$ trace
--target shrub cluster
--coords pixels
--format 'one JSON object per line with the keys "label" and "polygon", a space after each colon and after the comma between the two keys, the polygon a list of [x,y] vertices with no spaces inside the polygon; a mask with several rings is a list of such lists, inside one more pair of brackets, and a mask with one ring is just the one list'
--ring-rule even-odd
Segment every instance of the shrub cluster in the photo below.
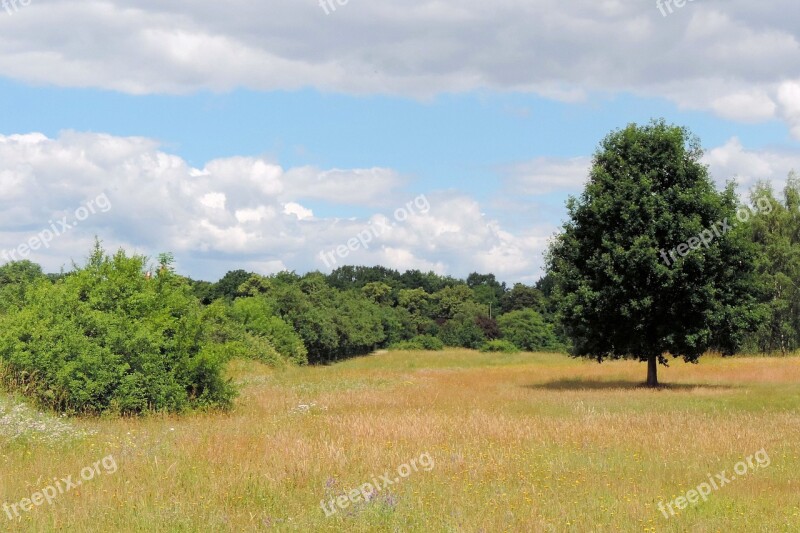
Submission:
{"label": "shrub cluster", "polygon": [[[26,261],[0,266],[0,378],[7,387],[36,399],[39,404],[64,413],[117,413],[176,412],[199,407],[229,407],[236,392],[224,375],[226,363],[233,358],[249,358],[274,367],[332,361],[370,352],[387,346],[400,350],[443,350],[445,346],[507,350],[511,342],[524,349],[546,349],[559,345],[549,318],[544,318],[546,299],[538,289],[517,284],[510,292],[491,275],[472,274],[466,281],[413,271],[402,274],[379,267],[343,267],[329,276],[314,272],[301,276],[287,271],[267,277],[236,270],[228,273],[217,283],[197,282],[173,273],[171,254],[162,255],[154,272],[142,256],[107,255],[98,243],[85,265],[65,274],[44,275],[39,266]],[[493,310],[508,313],[497,319],[489,317]],[[490,342],[502,338],[510,343]]]}
{"label": "shrub cluster", "polygon": [[520,349],[510,341],[500,339],[496,339],[487,342],[479,348],[481,352],[510,353],[519,353]]}
{"label": "shrub cluster", "polygon": [[398,342],[389,347],[394,350],[419,351],[440,351],[444,350],[445,345],[439,338],[429,335],[419,335],[409,340]]}
{"label": "shrub cluster", "polygon": [[225,354],[202,342],[202,309],[186,283],[172,273],[167,263],[152,278],[144,276],[145,258],[138,256],[128,257],[121,251],[109,258],[97,245],[86,266],[55,282],[40,280],[27,286],[22,305],[12,306],[2,318],[0,337],[0,357],[5,385],[35,398],[41,404],[62,412],[98,414],[108,412],[131,414],[153,411],[177,412],[192,407],[229,405],[235,393],[232,385],[222,377]]}

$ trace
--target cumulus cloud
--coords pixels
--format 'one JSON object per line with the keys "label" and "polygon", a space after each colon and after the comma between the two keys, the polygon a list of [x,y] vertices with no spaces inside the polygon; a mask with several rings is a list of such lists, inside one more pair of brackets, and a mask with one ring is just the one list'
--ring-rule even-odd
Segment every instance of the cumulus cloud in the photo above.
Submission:
{"label": "cumulus cloud", "polygon": [[[34,251],[29,257],[53,271],[75,259],[79,264],[90,249],[95,234],[105,241],[106,248],[122,247],[152,256],[161,251],[175,252],[179,267],[195,277],[216,279],[228,270],[242,267],[267,274],[288,268],[303,272],[348,264],[382,264],[402,270],[412,268],[464,275],[475,269],[490,270],[507,279],[517,279],[538,274],[542,241],[504,231],[498,221],[487,218],[476,200],[452,191],[413,196],[397,191],[397,174],[389,169],[311,170],[307,168],[285,169],[276,163],[256,158],[232,157],[210,161],[201,168],[194,168],[181,158],[164,152],[153,139],[65,131],[57,139],[38,134],[0,136],[0,229],[0,250],[12,250],[65,216],[73,222],[77,209],[106,196],[109,209],[98,209],[53,240],[48,247]],[[368,210],[381,193],[392,201],[391,208],[375,207],[367,217],[342,219],[318,217],[302,201],[311,196],[324,203],[346,202]],[[374,235],[369,244],[326,266],[319,253],[344,245],[365,230]],[[337,186],[326,187],[328,180]]]}
{"label": "cumulus cloud", "polygon": [[23,81],[75,87],[97,87],[133,93],[181,93],[202,90],[225,91],[240,87],[264,90],[310,88],[356,94],[399,94],[417,97],[475,89],[526,91],[565,101],[582,100],[590,91],[622,91],[666,97],[685,107],[711,110],[729,119],[749,121],[769,119],[784,105],[791,121],[792,92],[782,87],[788,74],[800,71],[800,48],[796,34],[800,16],[795,0],[773,0],[768,3],[740,0],[692,2],[665,18],[653,3],[630,0],[494,0],[427,0],[351,2],[326,15],[315,0],[288,2],[177,0],[171,2],[110,0],[75,3],[58,0],[38,0],[12,16],[0,17],[0,74]]}
{"label": "cumulus cloud", "polygon": [[[83,260],[97,234],[110,250],[120,246],[152,256],[161,251],[174,251],[180,268],[195,277],[215,279],[234,267],[269,273],[289,268],[302,272],[315,269],[327,270],[345,264],[380,264],[402,270],[412,268],[464,276],[473,271],[494,272],[504,280],[533,282],[541,274],[542,254],[557,227],[544,220],[534,221],[522,211],[506,210],[494,219],[477,200],[456,191],[434,191],[414,196],[402,191],[397,173],[389,169],[311,170],[306,167],[285,169],[277,163],[257,158],[232,157],[210,161],[201,168],[195,168],[179,157],[166,152],[151,139],[69,131],[54,139],[38,133],[0,137],[0,250],[12,250],[64,218],[75,226],[29,257],[51,270]],[[774,150],[749,150],[736,137],[706,153],[705,161],[719,182],[735,176],[745,189],[759,179],[772,180],[778,189],[800,159],[798,153]],[[527,196],[534,206],[538,195],[581,192],[587,175],[590,158],[539,159],[504,168],[510,197]],[[323,206],[347,202],[371,213],[363,217],[339,218],[317,216],[304,202],[313,197]],[[366,232],[371,235],[369,242],[351,248],[332,263],[323,257]],[[101,195],[108,199],[109,209],[97,209],[78,223],[74,223],[78,208],[91,205],[102,206]],[[319,183],[328,179],[341,186],[328,189]],[[363,177],[376,176],[377,186]]]}
{"label": "cumulus cloud", "polygon": [[712,101],[711,106],[720,116],[734,120],[746,122],[755,122],[769,119],[774,117],[778,106],[774,100],[763,90],[750,90],[736,93],[727,94]]}
{"label": "cumulus cloud", "polygon": [[301,220],[313,217],[313,211],[304,207],[296,202],[291,202],[284,205],[284,214],[296,216],[298,220]]}
{"label": "cumulus cloud", "polygon": [[[709,172],[718,185],[722,186],[729,180],[734,179],[744,193],[759,180],[770,182],[777,189],[782,188],[789,173],[794,170],[800,171],[800,150],[785,149],[747,149],[737,137],[733,137],[724,144],[706,151],[702,161],[709,166]],[[575,158],[539,158],[502,168],[506,181],[502,204],[504,209],[513,208],[519,200],[515,200],[520,194],[535,197],[555,192],[573,194],[581,193],[589,174],[591,163],[591,157],[579,157]],[[793,104],[793,88],[789,88],[785,97],[787,104]],[[800,99],[797,100],[797,116],[800,121]],[[800,98],[800,84],[798,85],[797,97]]]}
{"label": "cumulus cloud", "polygon": [[313,199],[320,199],[339,204],[354,205],[384,205],[387,199],[385,194],[406,183],[393,169],[379,168],[344,170],[339,169],[329,170],[321,170],[310,167],[303,167],[292,169],[288,172],[284,181],[287,195],[300,198]]}
{"label": "cumulus cloud", "polygon": [[758,181],[763,180],[772,183],[776,190],[781,190],[789,173],[794,170],[800,170],[800,151],[771,150],[767,149],[757,150],[749,150],[744,147],[739,139],[734,137],[723,145],[707,151],[704,157],[704,162],[709,165],[709,170],[712,176],[721,185],[728,180],[733,179],[737,182],[741,193],[745,193]]}
{"label": "cumulus cloud", "polygon": [[591,164],[591,157],[559,158],[552,158],[543,157],[507,167],[503,170],[511,192],[519,194],[534,195],[540,195],[552,192],[572,192],[581,190],[588,177]]}
{"label": "cumulus cloud", "polygon": [[800,139],[800,81],[787,81],[782,84],[778,91],[778,99],[781,105],[783,114],[786,119],[789,123],[794,137]]}

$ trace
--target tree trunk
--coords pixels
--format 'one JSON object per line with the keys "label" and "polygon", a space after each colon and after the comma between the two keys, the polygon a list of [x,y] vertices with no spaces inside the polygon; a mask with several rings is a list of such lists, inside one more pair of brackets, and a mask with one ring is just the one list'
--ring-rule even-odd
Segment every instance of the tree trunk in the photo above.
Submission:
{"label": "tree trunk", "polygon": [[650,387],[658,387],[658,379],[657,375],[658,367],[658,360],[657,356],[649,356],[648,363],[648,374],[646,386]]}

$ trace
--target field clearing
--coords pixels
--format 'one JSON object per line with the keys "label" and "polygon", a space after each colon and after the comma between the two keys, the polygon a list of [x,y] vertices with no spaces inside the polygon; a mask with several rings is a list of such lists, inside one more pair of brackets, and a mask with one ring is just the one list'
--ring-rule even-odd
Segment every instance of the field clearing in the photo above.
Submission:
{"label": "field clearing", "polygon": [[[800,358],[704,358],[698,366],[676,362],[659,373],[665,388],[649,391],[638,386],[645,377],[646,365],[630,362],[591,363],[555,354],[503,355],[451,350],[443,352],[390,352],[354,359],[336,365],[275,371],[251,361],[234,361],[228,371],[242,390],[233,412],[135,419],[57,419],[17,406],[21,402],[10,397],[0,401],[0,450],[2,499],[8,504],[19,502],[61,477],[79,478],[81,470],[112,454],[117,467],[12,520],[1,512],[4,531],[453,531],[484,532],[550,531],[787,532],[800,530]],[[426,453],[436,462],[430,472],[421,469],[380,492],[372,502],[353,504],[328,517],[319,504],[387,473],[395,477],[398,467]],[[769,454],[769,466],[749,472],[667,520],[658,507],[724,471],[731,475],[735,464],[763,449]]]}

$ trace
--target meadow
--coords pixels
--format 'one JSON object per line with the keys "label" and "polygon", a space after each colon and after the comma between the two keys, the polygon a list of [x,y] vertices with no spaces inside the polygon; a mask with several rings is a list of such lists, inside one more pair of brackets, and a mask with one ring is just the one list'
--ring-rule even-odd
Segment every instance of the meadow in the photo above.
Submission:
{"label": "meadow", "polygon": [[[232,411],[132,418],[60,418],[29,408],[18,397],[0,396],[0,496],[8,507],[65,477],[79,479],[87,467],[92,478],[19,516],[7,507],[0,514],[3,531],[107,531],[344,531],[587,532],[638,531],[669,532],[800,532],[800,358],[704,357],[697,366],[676,362],[659,373],[665,386],[655,391],[640,387],[646,367],[634,362],[595,363],[547,353],[486,354],[460,349],[441,352],[381,352],[328,366],[270,368],[254,361],[234,360],[226,370],[242,391]],[[727,471],[761,449],[768,454],[770,463],[738,477],[667,519],[658,507],[709,480],[707,476]],[[328,516],[320,504],[385,475],[392,479],[400,467],[425,454],[432,458],[431,469],[406,470],[407,477]],[[97,464],[110,456],[115,468]]]}

